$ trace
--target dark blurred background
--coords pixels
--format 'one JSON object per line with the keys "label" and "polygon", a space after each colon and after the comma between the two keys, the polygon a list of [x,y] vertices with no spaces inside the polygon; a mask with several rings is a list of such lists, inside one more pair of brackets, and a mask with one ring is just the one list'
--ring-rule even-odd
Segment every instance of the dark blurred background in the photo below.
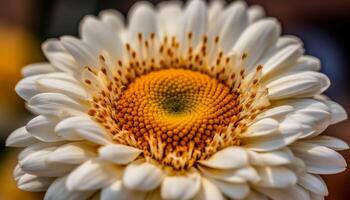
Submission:
{"label": "dark blurred background", "polygon": [[[28,63],[43,61],[44,59],[40,49],[40,43],[49,38],[64,35],[77,35],[79,21],[87,14],[97,14],[100,10],[113,8],[120,10],[124,15],[137,0],[10,0],[0,0],[0,135],[1,147],[0,160],[0,182],[3,183],[0,188],[0,200],[24,199],[28,200],[41,199],[43,195],[22,192],[16,188],[12,176],[12,171],[16,161],[16,154],[15,150],[7,148],[3,145],[7,135],[18,126],[24,125],[30,117],[29,113],[25,111],[23,101],[17,97],[14,91],[14,86],[20,78],[20,68]],[[264,7],[268,15],[279,19],[282,24],[284,33],[296,35],[305,42],[306,53],[320,58],[322,62],[322,71],[328,75],[332,81],[332,85],[327,94],[350,111],[350,96],[348,92],[350,88],[349,68],[350,64],[350,0],[247,0],[250,5],[257,4]],[[346,200],[350,194],[348,187],[350,183],[350,170],[337,175],[324,176],[329,187],[330,195],[326,198],[330,200]],[[347,121],[327,129],[326,134],[337,136],[350,143],[350,123]],[[350,161],[350,152],[346,151],[341,153]],[[161,0],[150,0],[155,4]]]}

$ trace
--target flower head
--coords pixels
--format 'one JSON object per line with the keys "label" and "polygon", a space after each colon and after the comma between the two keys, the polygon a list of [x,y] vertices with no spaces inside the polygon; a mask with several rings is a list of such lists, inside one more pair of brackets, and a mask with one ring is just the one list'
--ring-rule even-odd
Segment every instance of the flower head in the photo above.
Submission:
{"label": "flower head", "polygon": [[203,0],[193,0],[184,5],[174,2],[166,2],[155,7],[147,2],[137,3],[129,13],[127,26],[117,11],[103,11],[98,17],[88,16],[83,19],[80,28],[81,39],[69,36],[49,40],[43,44],[43,50],[49,62],[31,65],[24,69],[25,78],[18,83],[16,91],[27,103],[28,109],[38,116],[17,130],[8,137],[7,145],[26,148],[20,153],[14,175],[20,189],[32,191],[46,191],[45,199],[88,199],[94,197],[104,200],[113,199],[258,199],[318,199],[327,195],[327,187],[318,174],[332,174],[345,170],[346,164],[342,156],[335,151],[349,148],[346,143],[333,137],[320,135],[328,126],[346,119],[346,113],[342,107],[321,94],[330,86],[329,78],[318,71],[320,67],[319,59],[309,56],[305,56],[301,41],[291,36],[280,36],[280,26],[276,19],[264,18],[263,8],[256,6],[248,7],[244,2],[238,1],[225,6],[219,0],[207,5]]}

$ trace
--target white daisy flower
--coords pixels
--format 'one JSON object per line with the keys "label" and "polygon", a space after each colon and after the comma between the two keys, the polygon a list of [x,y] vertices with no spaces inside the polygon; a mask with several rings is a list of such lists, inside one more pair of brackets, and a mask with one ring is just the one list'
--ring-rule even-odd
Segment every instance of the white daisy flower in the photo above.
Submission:
{"label": "white daisy flower", "polygon": [[304,55],[303,42],[292,36],[281,36],[280,24],[273,18],[265,18],[263,9],[258,6],[248,7],[243,1],[237,1],[224,6],[219,0],[207,5],[203,0],[192,0],[185,5],[175,2],[165,2],[155,6],[142,1],[133,6],[125,23],[121,14],[114,10],[102,11],[98,17],[86,16],[80,26],[80,38],[69,36],[47,40],[41,47],[49,62],[29,65],[23,69],[24,79],[17,84],[16,91],[26,102],[27,108],[37,116],[26,125],[14,131],[7,140],[7,145],[25,149],[19,154],[14,176],[19,188],[28,191],[46,191],[45,200],[98,199],[106,200],[117,199],[187,199],[214,200],[231,199],[314,200],[323,199],[328,193],[327,188],[320,175],[337,173],[346,169],[346,161],[336,150],[348,149],[347,143],[333,137],[320,135],[329,125],[345,120],[348,116],[341,106],[321,94],[331,85],[327,76],[319,72],[320,63],[317,58]]}

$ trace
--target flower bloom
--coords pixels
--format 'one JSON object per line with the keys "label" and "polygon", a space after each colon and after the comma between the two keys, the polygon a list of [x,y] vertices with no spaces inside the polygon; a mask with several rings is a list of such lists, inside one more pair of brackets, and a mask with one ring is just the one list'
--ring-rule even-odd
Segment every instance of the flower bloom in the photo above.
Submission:
{"label": "flower bloom", "polygon": [[139,2],[130,10],[126,25],[121,14],[113,10],[102,11],[98,17],[86,16],[80,26],[80,39],[66,35],[58,39],[50,39],[43,44],[42,49],[49,62],[29,65],[23,69],[24,79],[17,84],[16,91],[26,102],[27,108],[37,116],[9,136],[7,146],[25,147],[18,157],[18,163],[14,175],[19,188],[30,191],[46,191],[45,200],[85,199],[96,198],[104,200],[121,199],[187,199],[214,200],[231,199],[314,200],[323,199],[328,193],[327,188],[319,174],[333,174],[345,170],[346,163],[343,157],[335,151],[349,148],[346,143],[334,137],[320,135],[329,125],[345,120],[347,116],[343,108],[321,94],[331,85],[327,76],[319,72],[320,64],[318,59],[304,54],[302,42],[293,36],[281,36],[280,25],[276,19],[264,17],[264,10],[258,6],[248,7],[244,2],[238,1],[225,6],[217,0],[208,5],[201,0],[193,0],[184,5],[174,2],[167,2],[154,6],[146,2]]}

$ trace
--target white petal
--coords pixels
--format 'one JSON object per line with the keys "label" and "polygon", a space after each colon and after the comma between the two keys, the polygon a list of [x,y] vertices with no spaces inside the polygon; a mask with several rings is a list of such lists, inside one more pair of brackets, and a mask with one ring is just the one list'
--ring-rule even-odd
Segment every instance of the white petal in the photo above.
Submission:
{"label": "white petal", "polygon": [[335,151],[326,147],[317,145],[318,144],[313,144],[302,142],[298,142],[291,145],[291,147],[295,155],[300,158],[305,162],[308,172],[318,174],[332,174],[341,172],[345,170],[347,165],[345,160],[342,155]]}
{"label": "white petal", "polygon": [[281,122],[280,121],[280,125],[277,134],[271,134],[267,136],[258,137],[250,138],[242,138],[242,141],[244,145],[244,147],[251,149],[249,150],[265,152],[266,151],[270,151],[282,148],[292,143],[296,140],[297,140],[300,135],[302,135],[302,128],[299,122],[296,121],[288,118]]}
{"label": "white petal", "polygon": [[35,75],[51,73],[56,71],[50,63],[46,63],[45,62],[41,63],[38,63],[30,64],[26,66],[24,66],[21,70],[21,72],[22,76],[26,77]]}
{"label": "white petal", "polygon": [[81,67],[90,66],[97,66],[98,51],[94,51],[89,45],[82,41],[76,38],[69,36],[64,36],[59,39],[61,39],[61,43],[64,47],[71,55],[75,60],[77,64]]}
{"label": "white petal", "polygon": [[52,178],[43,177],[39,177],[34,175],[29,174],[25,174],[18,180],[17,184],[18,188],[25,191],[37,192],[46,191],[49,186],[53,180]]}
{"label": "white petal", "polygon": [[157,20],[155,12],[153,6],[149,3],[144,1],[134,4],[133,6],[130,10],[128,15],[129,25],[128,29],[129,33],[128,32],[129,41],[132,42],[137,39],[139,33],[143,34],[143,37],[148,39],[151,35],[152,34],[158,34]]}
{"label": "white petal", "polygon": [[216,169],[205,167],[203,167],[199,166],[200,171],[205,175],[211,178],[227,182],[236,183],[253,182],[257,182],[261,179],[260,178],[255,169],[251,167],[245,167],[236,169],[226,170],[220,169]]}
{"label": "white petal", "polygon": [[230,183],[222,181],[210,180],[216,187],[218,187],[221,192],[227,196],[232,199],[243,199],[249,194],[250,188],[248,184],[246,183]]}
{"label": "white petal", "polygon": [[241,148],[237,147],[229,147],[217,152],[216,153],[206,160],[199,161],[199,163],[205,166],[220,169],[229,169],[238,168],[244,166],[246,166],[248,162],[248,157],[246,151]]}
{"label": "white petal", "polygon": [[331,136],[321,135],[323,136],[319,136],[304,140],[302,140],[308,143],[312,143],[318,145],[324,146],[334,150],[340,151],[338,150],[344,150],[349,149],[349,145],[344,141],[340,139]]}
{"label": "white petal", "polygon": [[161,196],[165,199],[190,199],[194,197],[198,192],[200,188],[201,184],[201,178],[199,174],[195,172],[196,173],[189,174],[185,176],[169,176],[165,177],[162,183],[161,188]]}
{"label": "white petal", "polygon": [[294,160],[294,156],[291,151],[287,148],[282,149],[268,152],[260,152],[248,151],[249,158],[251,163],[255,165],[263,166],[266,165],[270,166],[273,165],[283,165],[292,163]]}
{"label": "white petal", "polygon": [[264,167],[258,168],[258,172],[261,178],[261,181],[256,184],[263,187],[282,188],[286,188],[290,186],[295,185],[297,182],[297,176],[289,169],[285,167],[282,167],[277,166],[273,167]]}
{"label": "white petal", "polygon": [[60,137],[70,140],[78,140],[85,139],[93,143],[99,144],[103,145],[110,144],[112,141],[111,137],[108,132],[107,132],[95,122],[90,119],[91,118],[80,116],[76,116],[78,117],[73,117],[63,120],[59,123],[56,125],[55,130]]}
{"label": "white petal", "polygon": [[45,194],[44,200],[79,200],[88,199],[94,192],[95,191],[91,191],[85,192],[79,191],[73,190],[75,191],[69,190],[67,189],[66,185],[66,181],[67,177],[65,176],[66,177],[61,177],[56,179],[50,186]]}
{"label": "white petal", "polygon": [[235,1],[226,9],[219,15],[217,20],[213,26],[209,31],[211,31],[212,38],[219,36],[222,47],[225,53],[232,48],[234,44],[248,24],[248,19],[246,11],[246,7],[247,7],[245,3],[241,1]]}
{"label": "white petal", "polygon": [[163,1],[158,4],[158,13],[159,27],[162,32],[163,36],[167,35],[170,36],[175,36],[176,32],[178,31],[177,29],[179,25],[180,20],[182,11],[181,10],[181,2],[177,1]]}
{"label": "white petal", "polygon": [[310,196],[309,193],[302,188],[298,186],[294,186],[286,189],[281,189],[263,188],[256,188],[258,191],[264,194],[273,200],[310,200]]}
{"label": "white petal", "polygon": [[212,199],[219,200],[224,200],[225,198],[221,192],[219,190],[213,183],[208,180],[204,178],[203,177],[201,183],[202,181],[201,189],[198,193],[194,200],[214,200]]}
{"label": "white petal", "polygon": [[52,152],[48,158],[48,162],[53,163],[57,163],[76,164],[80,164],[91,158],[96,157],[96,147],[93,145],[89,143],[85,142],[72,142],[74,143],[69,143],[61,146],[56,149],[56,150]]}
{"label": "white petal", "polygon": [[25,128],[26,127],[22,127],[17,129],[10,134],[6,140],[6,146],[17,147],[25,147],[38,142],[39,141],[30,134],[28,132]]}
{"label": "white petal", "polygon": [[123,178],[123,182],[127,188],[140,191],[148,191],[153,190],[158,187],[161,183],[164,175],[161,169],[154,165],[150,163],[138,160],[128,165],[124,173]]}
{"label": "white petal", "polygon": [[279,122],[271,118],[265,118],[263,119],[258,121],[249,126],[247,130],[243,135],[242,133],[242,137],[257,137],[272,134],[279,128]]}
{"label": "white petal", "polygon": [[25,173],[22,168],[21,168],[19,164],[17,164],[13,172],[13,176],[15,181],[17,182]]}
{"label": "white petal", "polygon": [[68,176],[67,180],[66,185],[69,190],[83,190],[81,191],[90,190],[95,190],[106,187],[121,177],[122,172],[122,168],[107,162],[102,161],[95,159],[93,160],[89,160],[84,163],[77,168],[71,173]]}
{"label": "white petal", "polygon": [[99,54],[102,50],[106,50],[112,57],[115,60],[122,57],[123,53],[123,47],[122,43],[120,39],[114,30],[94,17],[92,16],[85,16],[80,25],[80,33],[82,40],[88,44],[96,49]]}
{"label": "white petal", "polygon": [[99,16],[102,22],[103,23],[109,27],[115,32],[117,33],[123,30],[124,28],[124,19],[123,15],[119,11],[112,9],[107,9],[109,10],[104,10],[99,13]]}
{"label": "white petal", "polygon": [[316,175],[308,174],[310,173],[306,173],[301,175],[298,177],[298,183],[306,189],[312,192],[322,196],[326,196],[328,195],[328,191],[327,187],[325,183],[320,176]]}
{"label": "white petal", "polygon": [[127,199],[134,200],[141,200],[145,199],[145,197],[146,193],[132,190],[130,190],[123,185],[122,183],[123,182],[119,180],[117,181],[116,181],[109,186],[104,188],[101,192],[101,200],[129,200]]}
{"label": "white petal", "polygon": [[330,86],[330,82],[327,76],[321,73],[315,72],[308,71],[287,75],[271,82],[266,85],[269,90],[269,98],[273,100],[295,97],[307,97],[314,96],[320,94],[326,90]]}
{"label": "white petal", "polygon": [[54,127],[55,127],[57,123],[57,119],[53,118],[47,116],[39,115],[27,123],[26,128],[29,133],[33,136],[39,140],[46,142],[56,142],[64,140],[54,132]]}
{"label": "white petal", "polygon": [[263,72],[263,76],[266,76],[287,66],[291,64],[296,61],[299,57],[303,55],[304,51],[300,44],[291,44],[278,51],[265,62],[267,63],[262,63],[263,67],[262,74]]}
{"label": "white petal", "polygon": [[256,22],[250,25],[242,34],[233,48],[233,51],[243,54],[246,53],[247,57],[245,60],[245,65],[248,72],[255,67],[254,65],[268,47],[272,45],[276,42],[278,37],[280,34],[280,26],[278,22],[274,19],[264,19]]}
{"label": "white petal", "polygon": [[41,149],[30,153],[18,161],[21,167],[25,172],[36,175],[40,176],[51,177],[55,177],[64,175],[71,171],[74,167],[73,165],[59,164],[55,163],[55,164],[47,162],[47,160],[50,155],[57,147],[48,147]]}
{"label": "white petal", "polygon": [[41,92],[42,92],[37,86],[36,82],[39,78],[43,76],[44,75],[32,75],[34,76],[30,76],[23,79],[18,82],[15,88],[16,93],[23,99],[26,101],[29,101],[32,97]]}
{"label": "white petal", "polygon": [[342,106],[335,102],[330,100],[326,100],[325,103],[326,103],[329,108],[330,106],[331,114],[331,124],[333,124],[338,123],[347,119],[347,114],[345,110]]}
{"label": "white petal", "polygon": [[[208,18],[207,14],[207,10],[205,2],[200,0],[192,0],[190,1],[189,1],[185,9],[181,21],[182,19],[182,26],[179,27],[180,33],[180,41],[183,46],[182,45],[182,50],[186,50],[190,46],[195,47],[198,43],[207,30],[207,22]],[[189,33],[192,33],[191,41],[189,45],[188,40]]]}
{"label": "white petal", "polygon": [[120,144],[110,144],[112,145],[107,145],[100,148],[99,150],[100,156],[104,159],[109,160],[117,164],[124,165],[129,163],[136,159],[142,151],[136,148]]}
{"label": "white petal", "polygon": [[257,116],[257,119],[269,118],[270,117],[277,118],[281,116],[285,116],[286,115],[294,110],[293,106],[289,105],[282,105],[280,106],[272,107],[261,113]]}
{"label": "white petal", "polygon": [[[64,79],[56,77],[53,77],[50,73],[48,76],[44,76],[40,78],[37,80],[38,88],[44,91],[47,91],[61,93],[75,99],[81,99],[86,100],[89,96],[86,91],[82,86],[81,84],[76,81],[68,81]],[[67,74],[66,76],[72,76]]]}
{"label": "white petal", "polygon": [[255,22],[264,17],[265,16],[265,12],[263,8],[264,7],[262,7],[258,5],[254,5],[250,6],[248,10],[248,14],[249,22],[250,24]]}
{"label": "white petal", "polygon": [[85,113],[86,107],[76,101],[75,101],[67,96],[59,93],[41,93],[32,97],[29,101],[27,107],[33,112],[40,115],[40,114],[47,115],[56,116],[61,117],[59,116],[74,115],[84,115]]}
{"label": "white petal", "polygon": [[67,72],[72,74],[76,73],[80,70],[79,69],[73,57],[68,53],[59,40],[55,39],[49,39],[42,44],[42,51],[53,66],[60,71]]}

